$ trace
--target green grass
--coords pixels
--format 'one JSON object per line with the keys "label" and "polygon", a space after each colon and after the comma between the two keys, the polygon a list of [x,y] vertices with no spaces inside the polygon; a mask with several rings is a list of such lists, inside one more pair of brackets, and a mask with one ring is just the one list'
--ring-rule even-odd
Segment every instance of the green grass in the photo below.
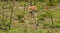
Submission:
{"label": "green grass", "polygon": [[[0,33],[47,33],[48,30],[47,30],[47,28],[45,29],[43,27],[45,26],[49,28],[49,26],[51,26],[51,21],[46,19],[50,19],[50,16],[48,16],[49,14],[46,15],[47,17],[45,18],[45,20],[43,21],[41,19],[38,20],[40,25],[41,25],[38,29],[36,28],[37,26],[33,26],[33,27],[32,26],[26,26],[30,24],[25,25],[25,23],[22,24],[18,20],[15,20],[13,19],[13,21],[12,21],[12,28],[10,30],[6,30],[6,31],[1,30]],[[55,10],[54,11],[52,10],[52,13],[51,14],[53,14],[53,17],[55,21],[54,21],[54,27],[55,25],[60,26],[60,21],[59,18],[60,18],[60,10]],[[50,12],[50,10],[47,9],[47,10],[45,10],[43,9],[43,12],[41,8],[45,6],[41,6],[42,5],[41,2],[37,2],[37,4],[36,5],[39,11],[38,11],[38,18],[43,18],[42,14],[43,15],[42,13],[45,13],[44,15],[46,14],[46,12]],[[17,18],[17,15],[24,15],[24,10],[23,9],[17,9],[17,8],[14,8],[13,16]],[[10,18],[10,14],[11,12],[9,11],[10,9],[7,9],[5,10],[5,14],[7,17],[5,17],[6,18],[6,21],[5,22],[9,22],[10,19],[9,18]],[[24,2],[16,2],[16,5],[15,6],[17,5],[18,6],[24,5]],[[59,28],[57,28],[57,32],[54,30],[54,33],[60,33],[60,31],[59,31],[60,29]],[[9,4],[5,5],[6,7],[10,7]],[[0,22],[2,18],[2,16],[0,15]],[[0,3],[0,6],[2,6],[2,3]],[[0,7],[0,10],[2,10],[1,7]],[[42,29],[39,28],[42,26]],[[2,11],[0,11],[2,15]],[[58,20],[55,20],[58,19]],[[6,10],[8,10],[6,11]],[[28,3],[27,3],[28,4]],[[53,12],[54,12],[54,13]],[[27,14],[27,13],[26,13]],[[46,20],[46,21],[45,20]],[[50,30],[51,30],[51,29]]]}

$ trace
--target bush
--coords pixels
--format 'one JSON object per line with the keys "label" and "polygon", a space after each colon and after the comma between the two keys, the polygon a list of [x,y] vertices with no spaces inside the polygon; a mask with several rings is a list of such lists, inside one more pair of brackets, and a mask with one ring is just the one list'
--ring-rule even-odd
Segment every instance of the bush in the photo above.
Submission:
{"label": "bush", "polygon": [[45,2],[48,4],[46,5],[53,6],[57,5],[58,0],[46,0]]}

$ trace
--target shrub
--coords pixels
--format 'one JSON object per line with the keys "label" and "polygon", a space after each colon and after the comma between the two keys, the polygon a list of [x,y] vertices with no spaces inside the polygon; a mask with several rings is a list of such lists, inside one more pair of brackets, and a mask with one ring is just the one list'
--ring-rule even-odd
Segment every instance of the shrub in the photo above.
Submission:
{"label": "shrub", "polygon": [[57,5],[58,0],[46,0],[45,2],[48,4],[46,5],[53,6]]}

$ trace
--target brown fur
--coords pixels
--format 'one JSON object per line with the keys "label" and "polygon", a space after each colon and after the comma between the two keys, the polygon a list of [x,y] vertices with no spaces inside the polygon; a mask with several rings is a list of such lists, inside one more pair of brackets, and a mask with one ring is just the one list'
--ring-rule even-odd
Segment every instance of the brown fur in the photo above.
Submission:
{"label": "brown fur", "polygon": [[37,11],[37,7],[35,6],[29,6],[28,9],[29,14],[30,13],[35,12]]}

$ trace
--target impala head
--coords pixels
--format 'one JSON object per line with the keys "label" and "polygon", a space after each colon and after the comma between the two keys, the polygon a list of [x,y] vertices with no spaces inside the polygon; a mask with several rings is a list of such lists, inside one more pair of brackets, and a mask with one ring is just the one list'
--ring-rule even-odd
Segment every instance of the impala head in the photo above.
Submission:
{"label": "impala head", "polygon": [[29,6],[28,9],[29,14],[30,13],[35,12],[37,11],[37,7],[35,6]]}

